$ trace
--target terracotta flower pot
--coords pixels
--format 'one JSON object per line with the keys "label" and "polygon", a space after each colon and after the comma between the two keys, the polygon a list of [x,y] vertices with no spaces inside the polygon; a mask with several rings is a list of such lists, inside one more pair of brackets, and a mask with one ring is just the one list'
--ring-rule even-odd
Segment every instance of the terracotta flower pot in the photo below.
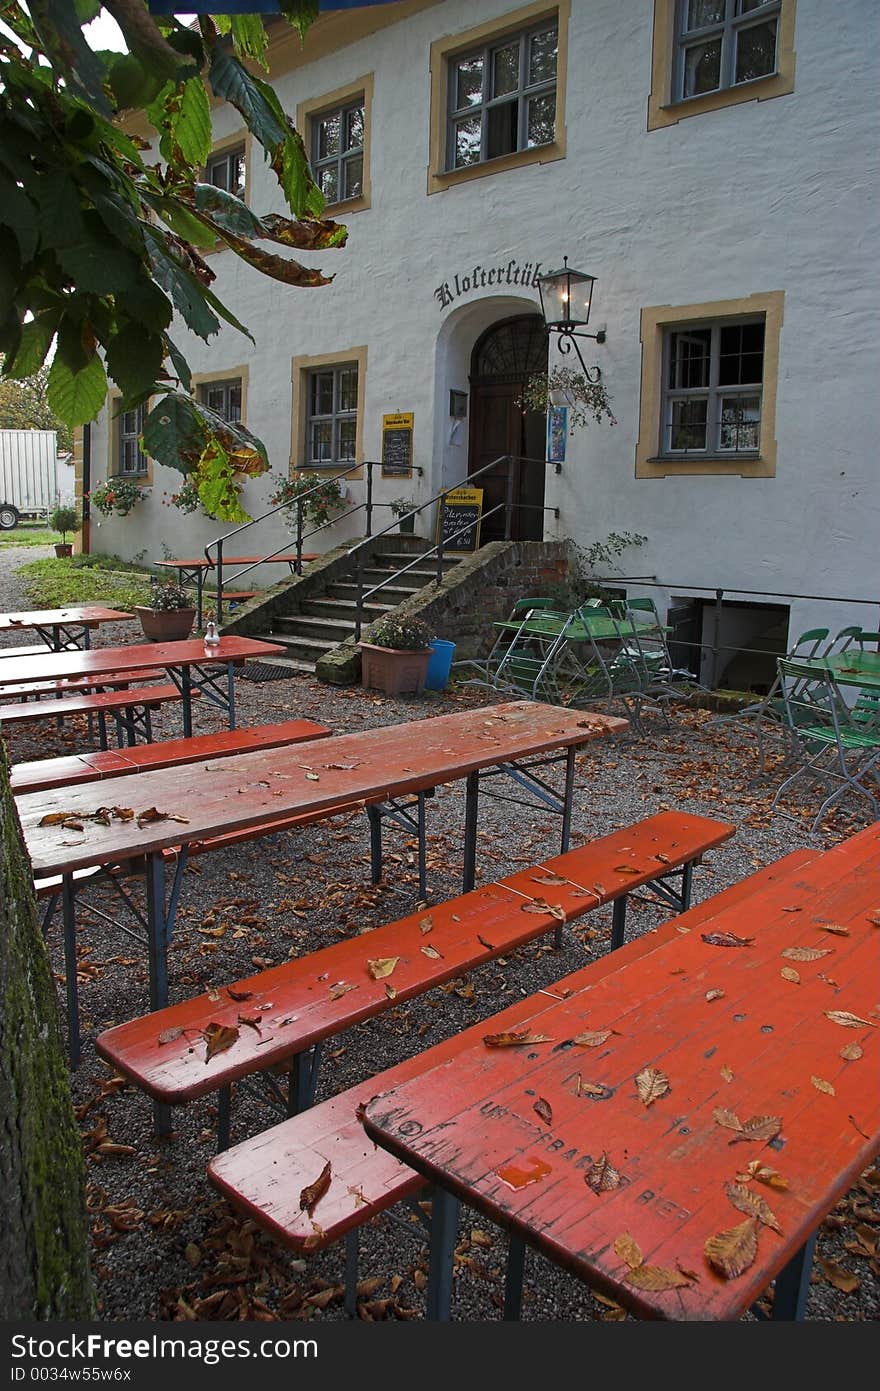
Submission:
{"label": "terracotta flower pot", "polygon": [[157,610],[144,606],[135,606],[135,612],[140,620],[145,637],[149,640],[157,642],[182,640],[189,637],[195,620],[196,612],[195,607],[170,610]]}
{"label": "terracotta flower pot", "polygon": [[417,650],[392,649],[361,642],[360,647],[362,658],[362,684],[365,688],[377,689],[390,696],[406,693],[419,694],[423,692],[428,663],[432,654],[432,648]]}
{"label": "terracotta flower pot", "polygon": [[55,543],[54,547],[56,556],[58,558],[68,558],[72,556],[73,548],[71,543]]}

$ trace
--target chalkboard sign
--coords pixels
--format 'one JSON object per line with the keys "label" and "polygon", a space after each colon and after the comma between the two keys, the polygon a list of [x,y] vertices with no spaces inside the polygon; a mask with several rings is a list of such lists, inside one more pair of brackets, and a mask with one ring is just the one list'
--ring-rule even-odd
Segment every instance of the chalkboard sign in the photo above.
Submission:
{"label": "chalkboard sign", "polygon": [[383,416],[381,473],[383,477],[411,477],[413,466],[413,430],[414,418],[413,413],[399,413]]}
{"label": "chalkboard sign", "polygon": [[442,499],[438,511],[438,544],[442,534],[444,549],[453,552],[470,552],[478,549],[483,498],[483,489],[460,488],[451,491]]}

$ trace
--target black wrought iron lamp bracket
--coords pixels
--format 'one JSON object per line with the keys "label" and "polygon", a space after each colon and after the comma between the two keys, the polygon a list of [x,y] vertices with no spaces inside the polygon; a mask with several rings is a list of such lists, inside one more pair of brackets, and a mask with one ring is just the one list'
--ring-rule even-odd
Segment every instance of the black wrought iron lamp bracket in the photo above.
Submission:
{"label": "black wrought iron lamp bracket", "polygon": [[596,364],[592,369],[587,367],[577,343],[578,338],[591,339],[600,344],[605,342],[606,334],[604,330],[600,330],[595,334],[577,332],[573,329],[554,328],[549,331],[558,333],[557,347],[562,355],[568,355],[574,349],[587,382],[591,384],[598,384],[602,375],[600,367]]}

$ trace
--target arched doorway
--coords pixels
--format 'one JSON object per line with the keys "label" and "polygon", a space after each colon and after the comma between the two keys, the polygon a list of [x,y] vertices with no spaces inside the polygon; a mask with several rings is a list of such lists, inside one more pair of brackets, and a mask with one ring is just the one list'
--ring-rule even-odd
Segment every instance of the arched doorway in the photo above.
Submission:
{"label": "arched doorway", "polygon": [[[477,481],[484,491],[483,514],[505,501],[509,487],[514,504],[511,529],[512,539],[525,540],[543,538],[545,467],[545,414],[526,410],[518,402],[529,377],[547,374],[548,338],[541,317],[533,314],[504,319],[488,328],[477,341],[472,354],[470,378],[470,434],[468,467],[471,473],[496,459],[504,460]],[[502,510],[485,520],[480,534],[483,543],[505,537],[505,516]]]}

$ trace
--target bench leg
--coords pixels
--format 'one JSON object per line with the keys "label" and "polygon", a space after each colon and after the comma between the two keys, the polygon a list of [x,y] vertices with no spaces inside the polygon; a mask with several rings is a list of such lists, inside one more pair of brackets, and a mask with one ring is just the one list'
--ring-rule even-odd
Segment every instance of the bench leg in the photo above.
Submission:
{"label": "bench leg", "polygon": [[99,747],[102,752],[108,750],[106,717],[103,712],[98,715],[99,743]]}
{"label": "bench leg", "polygon": [[71,1068],[78,1067],[81,1057],[79,1029],[76,941],[75,896],[72,875],[64,875],[62,882],[62,899],[67,1011],[68,1049]]}
{"label": "bench leg", "polygon": [[518,1236],[511,1232],[509,1239],[503,1314],[504,1321],[518,1321],[520,1317],[523,1290],[525,1247],[525,1242]]}
{"label": "bench leg", "polygon": [[775,1279],[772,1320],[802,1321],[810,1283],[810,1275],[816,1239],[815,1233],[803,1246],[793,1259],[784,1268]]}
{"label": "bench leg", "polygon": [[570,841],[574,787],[576,750],[574,746],[570,746],[566,753],[566,770],[562,812],[561,853],[567,853],[570,847]]}
{"label": "bench leg", "polygon": [[50,925],[59,901],[59,894],[53,894],[48,900],[47,906],[42,921],[41,927],[44,940],[47,938]]}
{"label": "bench leg", "polygon": [[378,808],[374,806],[368,806],[366,810],[369,825],[370,843],[371,883],[378,884],[382,878],[382,831],[381,818]]}
{"label": "bench leg", "polygon": [[346,1233],[345,1238],[345,1312],[349,1317],[354,1318],[356,1313],[359,1242],[359,1235],[358,1228],[353,1228]]}
{"label": "bench leg", "polygon": [[219,1090],[218,1097],[217,1120],[217,1148],[220,1153],[228,1148],[230,1143],[231,1121],[231,1085],[226,1085]]}
{"label": "bench leg", "polygon": [[[148,855],[146,874],[147,926],[150,1008],[153,1012],[167,1006],[167,924],[164,897],[164,864],[161,852]],[[158,1135],[162,1136],[171,1133],[170,1107],[166,1103],[153,1102],[154,1128]]]}
{"label": "bench leg", "polygon": [[468,774],[466,781],[466,801],[464,839],[464,864],[462,889],[464,893],[470,892],[475,887],[479,785],[479,773],[475,771]]}
{"label": "bench leg", "polygon": [[459,1202],[453,1195],[436,1187],[432,1194],[429,1270],[426,1306],[426,1317],[433,1321],[449,1321],[452,1289],[453,1256],[458,1234]]}
{"label": "bench leg", "polygon": [[681,889],[681,912],[687,911],[690,907],[694,867],[694,862],[691,861],[684,865],[682,872]]}
{"label": "bench leg", "polygon": [[321,1044],[316,1044],[310,1049],[304,1050],[295,1056],[289,1074],[288,1100],[287,1111],[289,1117],[309,1108],[314,1102],[322,1056]]}
{"label": "bench leg", "polygon": [[427,897],[426,860],[426,795],[423,791],[417,794],[418,858],[419,899],[424,901]]}
{"label": "bench leg", "polygon": [[627,907],[627,894],[615,901],[613,905],[611,945],[611,950],[615,950],[624,945]]}
{"label": "bench leg", "polygon": [[234,683],[234,671],[233,662],[227,663],[227,688],[228,710],[228,728],[233,731],[236,727]]}

